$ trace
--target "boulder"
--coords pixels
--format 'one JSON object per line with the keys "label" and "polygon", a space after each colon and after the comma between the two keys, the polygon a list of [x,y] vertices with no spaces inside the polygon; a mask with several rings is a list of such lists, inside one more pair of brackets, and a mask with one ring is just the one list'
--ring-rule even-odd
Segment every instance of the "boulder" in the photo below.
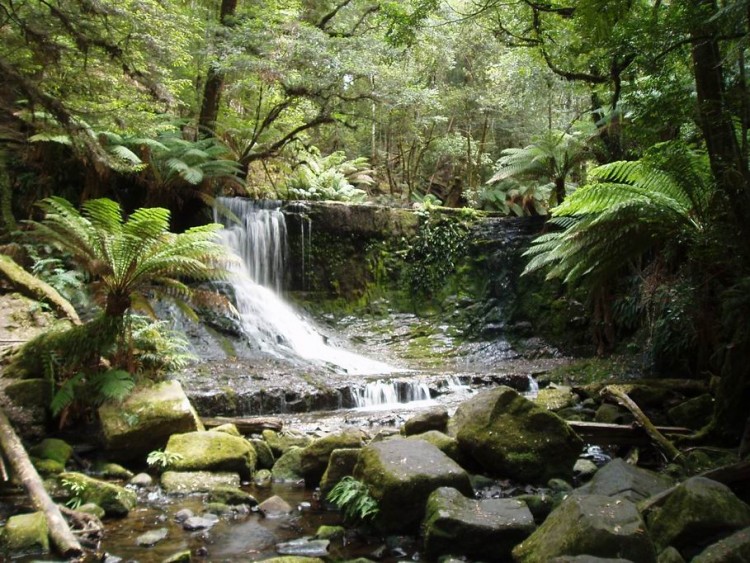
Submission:
{"label": "boulder", "polygon": [[55,476],[65,471],[65,466],[57,461],[50,459],[40,459],[31,457],[31,460],[33,465],[41,477],[48,477]]}
{"label": "boulder", "polygon": [[332,451],[330,456],[328,465],[325,472],[322,477],[320,483],[321,492],[325,495],[344,477],[352,475],[355,467],[358,460],[361,448],[348,448],[346,449],[337,449]]}
{"label": "boulder", "polygon": [[275,461],[272,471],[273,480],[280,482],[296,482],[303,479],[301,464],[301,457],[303,448],[295,446],[290,448]]}
{"label": "boulder", "polygon": [[724,484],[702,477],[692,477],[676,487],[660,505],[652,508],[646,516],[650,533],[658,548],[663,549],[670,545],[678,549],[685,559],[695,556],[707,546],[716,541],[750,525],[750,507],[735,496],[733,492]]}
{"label": "boulder", "polygon": [[439,487],[452,487],[467,495],[472,493],[469,477],[463,469],[435,446],[423,440],[393,439],[371,444],[362,449],[353,476],[367,485],[371,495],[378,503],[379,511],[375,518],[375,525],[383,531],[395,531],[404,532],[415,529],[424,517],[426,501],[430,494]]}
{"label": "boulder", "polygon": [[301,433],[291,430],[286,430],[282,433],[267,429],[262,431],[262,436],[271,449],[275,457],[279,457],[286,451],[293,446],[300,447],[305,447],[312,441],[311,437]]}
{"label": "boulder", "polygon": [[33,513],[16,515],[9,518],[2,532],[4,548],[9,554],[16,555],[32,553],[49,553],[48,527],[46,519],[42,511]]}
{"label": "boulder", "polygon": [[273,480],[273,476],[272,472],[268,469],[260,469],[254,474],[253,481],[254,485],[259,488],[270,488],[272,484]]}
{"label": "boulder", "polygon": [[218,432],[223,432],[231,435],[237,437],[242,437],[241,433],[240,433],[235,424],[231,423],[226,423],[212,428],[213,431]]}
{"label": "boulder", "polygon": [[270,469],[273,467],[275,460],[274,455],[269,445],[265,440],[257,439],[249,439],[255,449],[257,458],[257,463],[256,465],[258,469]]}
{"label": "boulder", "polygon": [[631,413],[618,405],[607,403],[603,403],[597,408],[594,418],[596,422],[611,424],[630,424],[634,419]]}
{"label": "boulder", "polygon": [[213,488],[209,493],[208,498],[210,502],[233,506],[238,505],[243,505],[254,506],[258,504],[257,500],[251,495],[237,488],[229,486],[218,486]]}
{"label": "boulder", "polygon": [[465,556],[473,559],[509,561],[512,548],[531,534],[536,527],[531,513],[525,503],[514,499],[486,499],[478,500],[467,498],[454,488],[442,487],[434,491],[428,498],[423,528],[425,552],[429,560],[436,560],[441,555],[447,554]]}
{"label": "boulder", "polygon": [[300,456],[300,469],[308,487],[316,486],[320,481],[328,465],[331,452],[336,449],[353,448],[359,448],[364,444],[366,437],[362,431],[349,428],[341,432],[332,434],[316,440],[302,449]]}
{"label": "boulder", "polygon": [[283,499],[277,495],[274,495],[258,505],[258,511],[267,518],[278,518],[287,516],[294,511],[293,507]]}
{"label": "boulder", "polygon": [[172,434],[190,432],[204,428],[178,381],[166,381],[152,386],[136,390],[122,403],[109,403],[99,407],[99,418],[101,422],[103,445],[114,459],[123,460],[139,458],[152,451],[163,448]]}
{"label": "boulder", "polygon": [[118,464],[110,462],[98,461],[92,465],[91,472],[99,477],[113,479],[130,480],[134,475],[134,473],[122,466]]}
{"label": "boulder", "polygon": [[95,479],[80,473],[68,472],[59,475],[59,482],[69,491],[75,491],[76,496],[84,503],[93,503],[101,507],[107,516],[123,517],[135,507],[137,499],[135,492],[120,486]]}
{"label": "boulder", "polygon": [[431,430],[426,432],[409,436],[408,439],[418,439],[426,441],[434,445],[449,457],[462,466],[466,465],[465,455],[462,452],[456,439],[442,432],[435,430]]}
{"label": "boulder", "polygon": [[654,546],[645,530],[645,525],[634,503],[621,498],[614,498],[601,495],[587,495],[573,494],[564,500],[531,536],[513,549],[514,560],[520,563],[550,561],[556,557],[586,555],[607,558],[620,558],[640,563],[656,563],[656,555]]}
{"label": "boulder", "polygon": [[54,438],[47,438],[29,449],[29,455],[42,460],[46,459],[55,461],[64,467],[67,463],[73,453],[73,448],[63,440]]}
{"label": "boulder", "polygon": [[235,473],[215,473],[203,471],[187,472],[167,471],[161,475],[161,486],[167,494],[181,494],[208,493],[216,488],[227,487],[231,487],[239,489],[240,483],[239,475]]}
{"label": "boulder", "polygon": [[234,436],[223,432],[207,431],[199,431],[180,434],[175,434],[170,437],[164,452],[171,454],[179,454],[180,458],[173,460],[169,467],[176,471],[213,471],[236,472],[243,479],[249,480],[254,472],[256,464],[256,454],[252,444],[243,438]]}
{"label": "boulder", "polygon": [[714,399],[711,395],[706,393],[683,402],[667,411],[669,418],[675,425],[685,427],[697,430],[702,428],[709,422],[714,410]]}
{"label": "boulder", "polygon": [[673,483],[671,479],[660,474],[628,464],[622,458],[615,458],[597,471],[589,483],[579,488],[578,491],[583,494],[593,494],[624,498],[633,502],[638,502],[672,487]]}
{"label": "boulder", "polygon": [[678,550],[670,546],[660,552],[658,556],[657,563],[686,563],[684,559],[681,555]]}
{"label": "boulder", "polygon": [[537,395],[534,399],[535,404],[547,410],[556,411],[575,405],[577,401],[577,396],[573,393],[571,388],[567,386],[556,386],[552,385],[548,387],[540,389]]}
{"label": "boulder", "polygon": [[694,558],[691,563],[742,563],[750,561],[750,527],[742,529],[710,546]]}
{"label": "boulder", "polygon": [[448,411],[443,407],[437,407],[415,415],[405,422],[402,429],[404,435],[408,436],[420,434],[433,430],[444,433],[446,431],[449,418]]}
{"label": "boulder", "polygon": [[455,436],[462,450],[474,459],[490,475],[515,479],[522,482],[543,483],[554,477],[571,478],[573,465],[582,449],[583,442],[570,428],[567,423],[554,414],[539,407],[509,387],[501,386],[479,393],[459,406],[449,425],[449,434]]}

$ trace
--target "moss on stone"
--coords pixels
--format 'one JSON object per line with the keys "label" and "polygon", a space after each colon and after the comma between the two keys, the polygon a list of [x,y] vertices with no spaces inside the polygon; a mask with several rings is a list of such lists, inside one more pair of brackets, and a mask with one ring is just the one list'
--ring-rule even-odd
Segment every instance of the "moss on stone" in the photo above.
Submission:
{"label": "moss on stone", "polygon": [[52,438],[48,438],[29,449],[29,454],[41,459],[47,459],[56,461],[64,466],[73,454],[73,448],[63,440]]}
{"label": "moss on stone", "polygon": [[49,553],[48,529],[46,519],[42,511],[9,517],[2,534],[5,550],[11,554],[17,556],[22,554],[37,553]]}
{"label": "moss on stone", "polygon": [[68,483],[67,489],[74,492],[84,503],[94,503],[104,509],[106,515],[120,517],[125,516],[135,507],[137,499],[135,492],[120,486],[95,479],[79,473],[67,472],[59,475],[59,481],[64,486]]}
{"label": "moss on stone", "polygon": [[225,433],[212,431],[201,431],[171,435],[164,451],[169,454],[175,454],[181,456],[171,463],[170,468],[176,471],[222,471],[237,472],[242,479],[250,479],[256,467],[256,454],[252,444],[243,438],[233,436]]}
{"label": "moss on stone", "polygon": [[65,471],[65,466],[57,461],[50,459],[45,459],[31,458],[33,464],[40,476],[46,477],[59,474]]}
{"label": "moss on stone", "polygon": [[6,395],[13,403],[20,407],[32,408],[34,407],[46,409],[50,403],[52,395],[52,387],[50,381],[43,379],[33,378],[14,381],[8,384],[4,391]]}
{"label": "moss on stone", "polygon": [[167,471],[161,475],[161,486],[167,494],[178,494],[209,493],[213,490],[228,487],[239,489],[240,483],[240,479],[238,473],[224,472],[192,471],[181,472],[179,471]]}
{"label": "moss on stone", "polygon": [[287,481],[294,482],[302,480],[303,476],[301,466],[301,459],[303,448],[296,446],[291,446],[275,462],[271,471],[273,476],[274,481]]}
{"label": "moss on stone", "polygon": [[365,435],[358,429],[345,429],[344,431],[332,434],[319,439],[315,440],[303,449],[300,456],[300,469],[305,479],[307,486],[313,486],[319,483],[328,465],[331,452],[338,449],[358,448],[362,446],[365,440]]}

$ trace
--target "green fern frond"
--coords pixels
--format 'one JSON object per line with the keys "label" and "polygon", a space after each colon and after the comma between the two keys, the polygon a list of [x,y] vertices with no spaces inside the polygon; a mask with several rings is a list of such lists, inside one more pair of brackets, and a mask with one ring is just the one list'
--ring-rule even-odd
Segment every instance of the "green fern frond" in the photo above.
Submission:
{"label": "green fern frond", "polygon": [[131,393],[135,386],[135,381],[132,375],[126,371],[117,369],[102,372],[91,376],[91,385],[96,394],[97,402],[112,401],[121,402]]}

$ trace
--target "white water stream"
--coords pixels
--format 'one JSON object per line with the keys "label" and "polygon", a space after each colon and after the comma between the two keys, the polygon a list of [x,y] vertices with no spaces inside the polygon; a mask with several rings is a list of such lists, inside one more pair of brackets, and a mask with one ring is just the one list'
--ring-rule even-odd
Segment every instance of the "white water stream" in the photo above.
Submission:
{"label": "white water stream", "polygon": [[214,220],[225,225],[221,235],[223,244],[241,260],[241,266],[233,271],[230,280],[242,328],[248,338],[265,352],[281,358],[299,358],[315,363],[332,366],[340,371],[357,375],[386,374],[395,371],[391,366],[332,345],[315,328],[312,323],[283,299],[280,294],[284,279],[284,265],[287,249],[287,235],[284,217],[277,204],[236,198],[219,198],[218,207],[228,210],[239,219],[239,223],[230,220],[215,210]]}

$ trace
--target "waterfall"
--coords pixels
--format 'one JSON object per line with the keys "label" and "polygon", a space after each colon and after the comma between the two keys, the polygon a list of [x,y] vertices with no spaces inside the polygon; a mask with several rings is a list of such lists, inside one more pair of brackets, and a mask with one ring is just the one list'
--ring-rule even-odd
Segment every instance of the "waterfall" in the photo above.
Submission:
{"label": "waterfall", "polygon": [[528,375],[528,386],[527,391],[523,394],[528,398],[532,399],[537,397],[539,393],[539,387],[538,383],[532,375]]}
{"label": "waterfall", "polygon": [[431,401],[431,396],[429,386],[422,382],[400,381],[386,381],[379,380],[368,383],[363,387],[351,389],[354,403],[357,408],[388,407],[420,401]]}
{"label": "waterfall", "polygon": [[312,323],[284,301],[280,294],[283,285],[285,260],[287,251],[287,234],[285,221],[278,202],[259,202],[238,198],[219,198],[214,213],[215,221],[226,226],[221,233],[221,241],[227,249],[240,259],[241,265],[234,269],[229,280],[243,331],[251,342],[265,352],[281,358],[291,359],[300,358],[314,363],[332,366],[349,374],[386,374],[394,370],[386,364],[333,346],[314,328]]}

